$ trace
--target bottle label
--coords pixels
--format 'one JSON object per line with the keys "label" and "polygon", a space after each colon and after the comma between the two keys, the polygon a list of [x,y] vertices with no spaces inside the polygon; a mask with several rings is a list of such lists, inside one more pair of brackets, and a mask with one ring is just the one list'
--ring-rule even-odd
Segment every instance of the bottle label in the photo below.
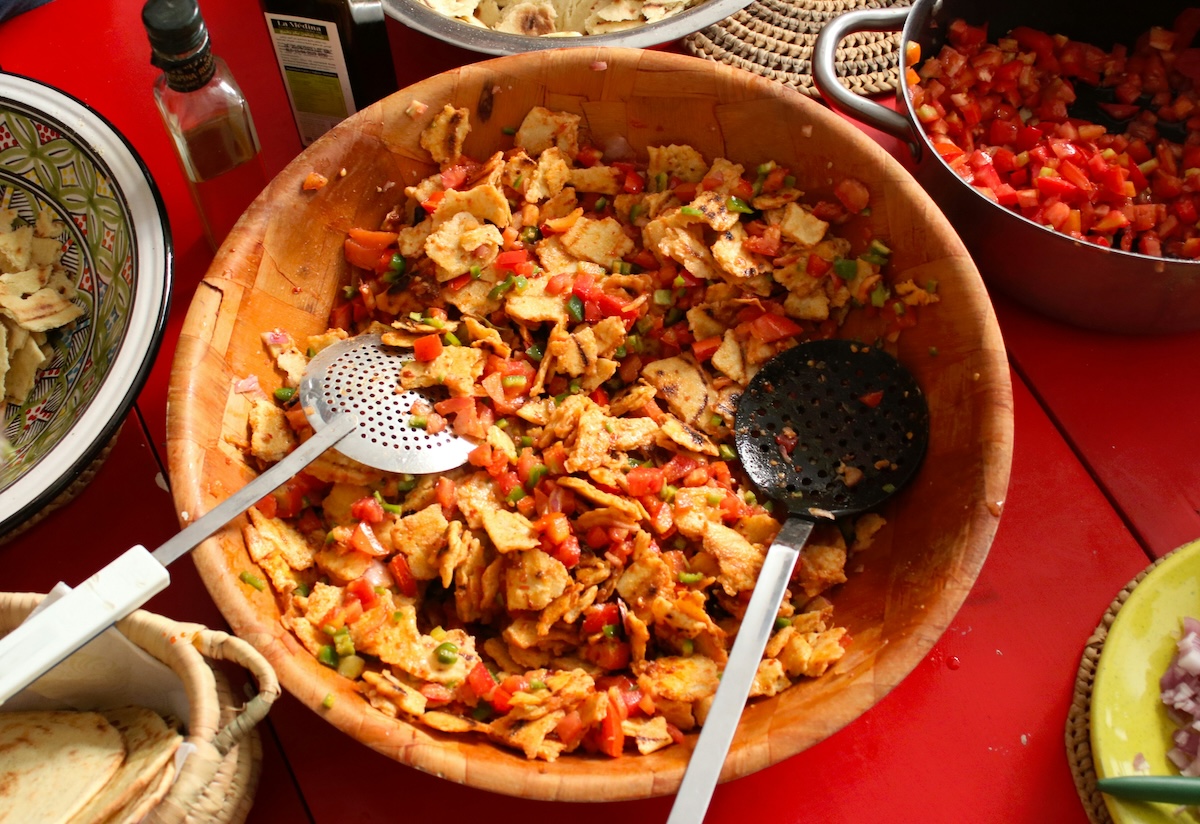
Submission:
{"label": "bottle label", "polygon": [[302,142],[307,146],[338,123],[356,111],[346,63],[336,23],[327,21],[266,12],[265,18]]}
{"label": "bottle label", "polygon": [[184,60],[163,60],[159,66],[165,69],[167,84],[172,90],[184,93],[196,91],[206,85],[215,73],[215,64],[210,51],[206,48],[200,52]]}

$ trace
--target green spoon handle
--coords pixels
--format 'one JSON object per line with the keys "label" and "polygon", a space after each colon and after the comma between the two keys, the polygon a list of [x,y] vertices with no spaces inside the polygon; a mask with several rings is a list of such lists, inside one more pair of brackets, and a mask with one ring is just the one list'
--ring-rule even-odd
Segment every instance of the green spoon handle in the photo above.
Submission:
{"label": "green spoon handle", "polygon": [[1097,787],[1104,793],[1125,799],[1184,804],[1200,804],[1200,778],[1181,776],[1128,775],[1104,778],[1097,780]]}

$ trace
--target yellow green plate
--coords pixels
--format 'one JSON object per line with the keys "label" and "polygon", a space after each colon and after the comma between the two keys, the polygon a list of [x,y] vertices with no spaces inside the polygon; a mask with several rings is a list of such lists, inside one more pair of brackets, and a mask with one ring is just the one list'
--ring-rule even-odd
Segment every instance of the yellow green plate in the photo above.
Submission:
{"label": "yellow green plate", "polygon": [[[1105,640],[1093,683],[1090,724],[1093,760],[1098,778],[1138,773],[1133,764],[1138,753],[1145,757],[1150,775],[1169,775],[1178,773],[1166,756],[1175,727],[1160,700],[1159,679],[1170,663],[1185,615],[1200,618],[1200,540],[1179,548],[1152,570],[1134,589],[1119,611]],[[1124,800],[1106,796],[1107,809],[1116,824],[1200,824],[1193,807],[1181,812],[1178,805]]]}

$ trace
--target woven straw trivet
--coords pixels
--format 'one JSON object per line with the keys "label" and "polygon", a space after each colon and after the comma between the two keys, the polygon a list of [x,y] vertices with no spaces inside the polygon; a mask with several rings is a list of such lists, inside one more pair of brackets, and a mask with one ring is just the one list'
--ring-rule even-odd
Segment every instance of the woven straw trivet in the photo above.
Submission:
{"label": "woven straw trivet", "polygon": [[[907,0],[757,0],[723,21],[707,27],[685,38],[684,45],[691,54],[742,68],[786,85],[814,98],[820,96],[813,83],[810,57],[818,34],[827,21],[847,11],[865,8],[885,8],[911,5]],[[836,50],[835,67],[839,79],[851,92],[866,96],[892,92],[897,86],[900,68],[900,33],[859,32],[848,36]]]}
{"label": "woven straw trivet", "polygon": [[1080,799],[1092,824],[1113,824],[1105,803],[1103,794],[1097,789],[1090,733],[1090,712],[1092,691],[1096,670],[1105,640],[1118,612],[1136,587],[1160,564],[1173,553],[1169,553],[1150,565],[1125,586],[1112,602],[1086,644],[1077,675],[1072,703],[1067,716],[1065,739],[1069,763]]}

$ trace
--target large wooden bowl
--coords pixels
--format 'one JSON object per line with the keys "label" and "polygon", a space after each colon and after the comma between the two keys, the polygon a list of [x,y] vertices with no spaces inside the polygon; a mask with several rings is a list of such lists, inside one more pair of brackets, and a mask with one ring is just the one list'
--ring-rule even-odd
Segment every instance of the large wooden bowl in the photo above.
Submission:
{"label": "large wooden bowl", "polygon": [[[278,325],[300,335],[323,331],[336,290],[350,277],[341,246],[350,227],[376,225],[397,198],[397,189],[429,174],[433,168],[418,144],[419,131],[445,101],[471,109],[473,127],[464,151],[479,158],[510,141],[501,130],[518,125],[531,105],[579,112],[599,146],[611,135],[624,135],[643,156],[647,144],[690,143],[709,157],[724,156],[749,166],[773,158],[794,170],[802,187],[816,193],[848,175],[862,179],[872,191],[870,224],[894,248],[893,261],[906,277],[937,281],[941,302],[902,335],[898,352],[928,394],[933,432],[923,469],[885,513],[891,523],[875,546],[857,557],[851,577],[834,595],[837,618],[854,636],[848,653],[828,674],[747,708],[724,770],[726,780],[759,770],[824,739],[868,710],[914,668],[946,628],[976,579],[998,525],[1010,473],[1013,418],[1009,371],[996,319],[976,269],[943,215],[910,176],[872,141],[812,100],[751,74],[702,59],[638,50],[562,50],[493,59],[427,79],[359,113],[305,150],[252,205],[220,252],[192,302],[177,352],[170,386],[168,448],[172,489],[182,522],[192,519],[245,483],[252,473],[226,435],[245,436],[245,409],[232,384],[244,375],[272,376],[259,335]],[[679,785],[692,743],[643,757],[566,756],[553,763],[533,763],[480,739],[444,736],[371,710],[347,682],[315,660],[283,629],[274,597],[239,583],[238,572],[252,567],[236,521],[197,550],[194,559],[215,601],[238,635],[255,645],[274,666],[284,687],[351,737],[403,763],[475,787],[529,798],[578,801],[628,799],[672,793]],[[330,184],[316,193],[300,190],[310,170],[329,175]],[[405,113],[413,100],[428,104],[424,117]]]}

